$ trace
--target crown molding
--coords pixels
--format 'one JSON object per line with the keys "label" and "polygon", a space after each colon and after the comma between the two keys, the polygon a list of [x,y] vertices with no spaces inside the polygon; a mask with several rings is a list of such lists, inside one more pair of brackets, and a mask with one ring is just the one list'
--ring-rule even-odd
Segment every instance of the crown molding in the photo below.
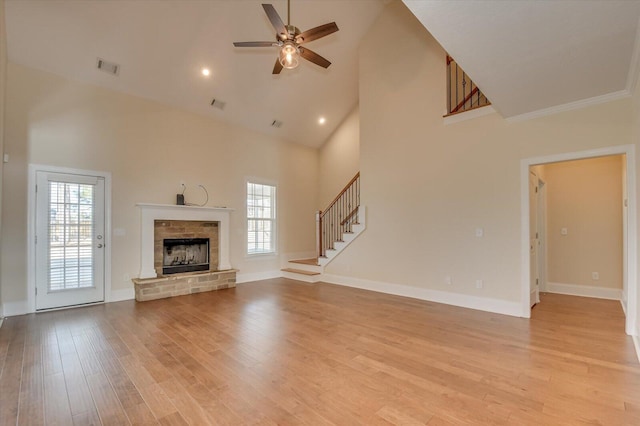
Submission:
{"label": "crown molding", "polygon": [[538,110],[514,116],[506,118],[506,122],[519,122],[542,117],[564,112],[580,109],[629,97],[630,97],[632,92],[627,89],[622,90],[598,96],[564,104]]}

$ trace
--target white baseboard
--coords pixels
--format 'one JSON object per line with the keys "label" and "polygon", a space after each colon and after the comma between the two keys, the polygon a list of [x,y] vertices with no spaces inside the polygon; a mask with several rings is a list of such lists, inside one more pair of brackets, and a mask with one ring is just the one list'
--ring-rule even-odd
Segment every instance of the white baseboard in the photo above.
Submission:
{"label": "white baseboard", "polygon": [[5,317],[17,316],[27,314],[32,312],[29,310],[27,301],[9,302],[5,302],[3,305],[3,312]]}
{"label": "white baseboard", "polygon": [[278,270],[274,270],[272,271],[268,271],[252,273],[238,273],[236,277],[236,283],[243,283],[256,281],[269,279],[278,278],[282,276],[282,271]]}
{"label": "white baseboard", "polygon": [[615,289],[582,285],[561,283],[547,282],[545,291],[549,293],[553,293],[586,297],[614,300],[622,300],[622,289]]}
{"label": "white baseboard", "polygon": [[440,303],[466,308],[519,317],[522,315],[522,307],[520,302],[514,302],[497,299],[487,298],[468,295],[421,288],[398,284],[387,283],[355,278],[327,274],[323,274],[321,281],[324,282],[373,291]]}
{"label": "white baseboard", "polygon": [[135,298],[135,292],[134,288],[129,288],[125,289],[113,290],[112,289],[110,299],[106,302],[115,302],[127,300],[131,300]]}
{"label": "white baseboard", "polygon": [[638,336],[631,336],[633,340],[636,353],[637,356],[640,363],[640,341]]}
{"label": "white baseboard", "polygon": [[[17,302],[5,302],[3,305],[3,312],[5,317],[15,316],[28,314],[33,312],[28,307],[28,301],[19,301]],[[135,293],[133,288],[128,289],[124,289],[116,290],[111,291],[111,295],[110,299],[106,300],[107,303],[112,302],[116,302],[126,300],[130,300],[135,298]]]}

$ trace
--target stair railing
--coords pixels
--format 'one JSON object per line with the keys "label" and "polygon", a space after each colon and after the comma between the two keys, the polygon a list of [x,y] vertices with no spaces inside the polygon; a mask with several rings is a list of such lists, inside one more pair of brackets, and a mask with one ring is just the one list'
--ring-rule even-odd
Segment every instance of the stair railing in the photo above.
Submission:
{"label": "stair railing", "polygon": [[360,173],[358,172],[327,207],[324,211],[321,210],[316,213],[317,226],[316,230],[317,244],[317,251],[318,257],[326,256],[326,249],[333,249],[335,241],[342,241],[342,235],[346,232],[352,232],[352,225],[358,223],[358,212],[360,204]]}
{"label": "stair railing", "polygon": [[457,63],[451,56],[447,55],[446,59],[447,67],[447,107],[448,115],[466,111],[485,106],[490,105],[490,102],[478,87],[460,67]]}

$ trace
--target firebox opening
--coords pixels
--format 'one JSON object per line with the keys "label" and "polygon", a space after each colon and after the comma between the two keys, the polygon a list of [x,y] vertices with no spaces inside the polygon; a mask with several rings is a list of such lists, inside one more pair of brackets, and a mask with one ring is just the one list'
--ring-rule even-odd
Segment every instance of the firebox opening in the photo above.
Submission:
{"label": "firebox opening", "polygon": [[209,254],[209,238],[184,238],[182,239],[163,239],[163,268],[162,270],[164,275],[187,272],[204,271],[208,271],[210,267]]}

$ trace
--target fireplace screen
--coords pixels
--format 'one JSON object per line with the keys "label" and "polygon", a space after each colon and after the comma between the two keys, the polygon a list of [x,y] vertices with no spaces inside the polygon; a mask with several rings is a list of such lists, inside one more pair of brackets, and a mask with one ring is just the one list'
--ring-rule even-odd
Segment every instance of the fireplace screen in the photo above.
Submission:
{"label": "fireplace screen", "polygon": [[192,239],[163,239],[163,275],[172,274],[185,272],[206,271],[210,269],[209,258],[209,238],[194,238]]}

